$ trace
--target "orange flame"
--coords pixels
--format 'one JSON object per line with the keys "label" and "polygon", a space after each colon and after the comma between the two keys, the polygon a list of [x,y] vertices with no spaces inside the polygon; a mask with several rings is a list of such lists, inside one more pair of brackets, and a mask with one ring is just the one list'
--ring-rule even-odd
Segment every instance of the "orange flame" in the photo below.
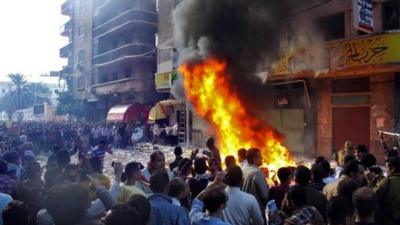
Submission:
{"label": "orange flame", "polygon": [[208,59],[194,65],[183,64],[178,68],[183,77],[186,96],[193,105],[198,115],[207,120],[214,128],[219,145],[221,156],[233,155],[236,156],[238,148],[245,148],[256,147],[260,149],[264,160],[268,167],[275,170],[283,166],[296,165],[291,157],[287,148],[281,144],[283,137],[264,121],[252,115],[246,111],[246,107],[232,89],[229,81],[229,77],[226,71],[226,63],[222,61],[214,59]]}

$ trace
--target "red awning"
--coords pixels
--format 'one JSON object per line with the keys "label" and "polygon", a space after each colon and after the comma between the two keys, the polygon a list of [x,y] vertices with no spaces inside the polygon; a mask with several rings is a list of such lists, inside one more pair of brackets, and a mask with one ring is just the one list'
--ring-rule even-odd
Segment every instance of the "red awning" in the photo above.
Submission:
{"label": "red awning", "polygon": [[124,119],[125,114],[128,110],[128,108],[132,105],[117,105],[113,107],[109,110],[109,111],[107,115],[107,121],[123,121]]}

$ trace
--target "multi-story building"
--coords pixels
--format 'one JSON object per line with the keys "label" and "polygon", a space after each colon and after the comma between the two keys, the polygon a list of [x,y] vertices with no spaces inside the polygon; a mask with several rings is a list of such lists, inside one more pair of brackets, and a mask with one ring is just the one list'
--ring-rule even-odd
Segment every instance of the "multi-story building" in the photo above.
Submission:
{"label": "multi-story building", "polygon": [[[71,73],[70,88],[76,98],[81,99],[93,109],[92,119],[105,120],[108,111],[115,105],[138,103],[145,105],[149,105],[156,101],[158,96],[155,91],[154,84],[154,75],[156,68],[155,34],[157,30],[157,22],[156,5],[154,0],[69,0],[63,5],[63,13],[71,16],[71,22],[72,26],[70,34],[71,43],[60,50],[60,57],[70,57],[69,63],[73,67],[66,67],[65,75]],[[71,6],[70,11],[64,10],[68,2]]]}
{"label": "multi-story building", "polygon": [[[340,150],[346,140],[352,141],[355,145],[362,144],[368,147],[379,159],[383,159],[383,152],[379,139],[378,130],[399,131],[400,69],[400,1],[378,1],[356,0],[351,1],[335,0],[329,1],[312,1],[313,4],[283,20],[281,24],[281,39],[280,43],[281,59],[273,71],[270,81],[276,95],[270,111],[273,124],[286,135],[287,143],[292,151],[298,154],[331,156],[333,149]],[[323,40],[321,44],[316,43],[306,48],[291,49],[291,44],[294,36],[292,24],[305,18],[317,26]],[[317,61],[319,73],[314,69],[306,70],[313,46],[324,50]]]}

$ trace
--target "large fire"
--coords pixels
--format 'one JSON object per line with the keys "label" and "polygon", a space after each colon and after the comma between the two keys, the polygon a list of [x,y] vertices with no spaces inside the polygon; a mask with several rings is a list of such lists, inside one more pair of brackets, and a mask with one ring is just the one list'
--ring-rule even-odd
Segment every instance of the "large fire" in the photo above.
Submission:
{"label": "large fire", "polygon": [[246,110],[246,106],[240,100],[236,93],[232,90],[226,70],[227,64],[221,60],[213,59],[208,59],[199,63],[193,64],[183,64],[178,68],[183,77],[186,96],[193,105],[198,115],[207,120],[213,127],[215,131],[221,155],[223,158],[230,154],[236,156],[238,148],[245,148],[256,147],[261,150],[264,162],[271,169],[275,170],[281,167],[295,164],[286,147],[282,145],[283,137],[264,121],[252,115]]}

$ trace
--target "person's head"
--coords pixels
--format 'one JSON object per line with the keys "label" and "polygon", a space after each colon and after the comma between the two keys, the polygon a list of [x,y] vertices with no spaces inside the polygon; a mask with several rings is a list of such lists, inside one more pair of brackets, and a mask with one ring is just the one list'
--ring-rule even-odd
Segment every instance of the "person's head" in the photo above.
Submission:
{"label": "person's head", "polygon": [[239,162],[242,162],[247,159],[246,158],[247,150],[245,148],[242,148],[238,150],[238,158]]}
{"label": "person's head", "polygon": [[344,159],[343,163],[346,164],[351,161],[356,161],[357,160],[355,156],[356,155],[353,155],[349,154],[345,156]]}
{"label": "person's head", "polygon": [[318,164],[322,167],[323,174],[323,178],[329,177],[330,175],[331,169],[329,161],[328,161],[325,159],[322,160],[317,163]]}
{"label": "person's head", "polygon": [[336,196],[334,197],[333,197],[328,201],[326,211],[326,215],[327,221],[329,225],[352,225],[353,223],[353,218],[354,210],[353,206],[352,201],[345,197],[341,196]]}
{"label": "person's head", "polygon": [[20,201],[12,201],[4,208],[2,217],[3,219],[3,224],[6,225],[28,225],[30,221],[30,212],[28,206],[24,203]]}
{"label": "person's head", "polygon": [[194,162],[194,170],[196,174],[202,174],[206,173],[207,169],[207,164],[205,159],[203,158],[197,158]]}
{"label": "person's head", "polygon": [[167,186],[169,182],[169,178],[167,173],[164,171],[156,171],[151,175],[150,182],[150,189],[155,193],[165,193],[166,191]]}
{"label": "person's head", "polygon": [[26,155],[22,158],[21,162],[23,167],[27,167],[30,164],[36,162],[35,157],[31,155]]}
{"label": "person's head", "polygon": [[103,167],[103,165],[100,158],[98,157],[91,157],[89,161],[90,161],[91,168],[93,172],[102,173]]}
{"label": "person's head", "polygon": [[20,163],[20,158],[18,152],[14,151],[10,151],[6,153],[3,156],[3,161],[4,159],[7,163],[12,164],[19,165]]}
{"label": "person's head", "polygon": [[167,186],[167,195],[171,197],[179,199],[179,200],[184,199],[188,197],[190,192],[190,189],[187,183],[182,178],[178,177],[173,179],[172,179]]}
{"label": "person's head", "polygon": [[149,164],[152,170],[154,171],[161,170],[165,169],[165,157],[163,152],[159,151],[154,151],[150,156],[150,162]]}
{"label": "person's head", "polygon": [[209,148],[211,148],[215,146],[215,139],[212,137],[208,137],[206,140],[206,146]]}
{"label": "person's head", "polygon": [[51,150],[53,154],[55,154],[62,149],[61,148],[59,145],[54,145]]}
{"label": "person's head", "polygon": [[233,167],[231,166],[236,166],[236,158],[235,160],[234,156],[230,155],[228,155],[225,159],[224,161],[226,166],[226,168]]}
{"label": "person's head", "polygon": [[45,198],[45,207],[49,213],[52,217],[56,225],[65,225],[74,224],[79,222],[83,219],[90,204],[89,192],[83,185],[76,183],[72,183],[53,187],[49,192]]}
{"label": "person's head", "polygon": [[291,180],[292,175],[291,170],[287,167],[282,167],[278,169],[277,174],[281,184],[289,184]]}
{"label": "person's head", "polygon": [[62,172],[59,168],[55,167],[49,167],[51,168],[47,168],[44,174],[44,179],[46,187],[47,188],[49,188],[56,184],[57,180],[57,178],[61,173]]}
{"label": "person's head", "polygon": [[7,162],[6,162],[2,160],[0,160],[0,174],[7,174],[8,170],[8,167]]}
{"label": "person's head", "polygon": [[204,208],[212,215],[218,214],[218,213],[224,209],[228,200],[228,197],[224,190],[220,188],[214,187],[215,188],[211,188],[204,193],[203,204],[204,202]]}
{"label": "person's head", "polygon": [[392,157],[398,157],[399,155],[398,151],[394,149],[390,149],[392,150],[389,150],[386,156],[387,160],[388,159]]}
{"label": "person's head", "polygon": [[355,208],[356,214],[356,221],[359,222],[371,222],[366,220],[372,220],[373,219],[378,206],[378,199],[376,195],[373,190],[367,187],[362,187],[354,192],[353,197],[353,203]]}
{"label": "person's head", "polygon": [[127,204],[116,204],[112,209],[109,214],[105,217],[105,225],[141,225],[140,221],[138,220],[139,216],[139,214],[134,208]]}
{"label": "person's head", "polygon": [[400,172],[400,157],[392,157],[387,160],[387,166],[389,170],[389,172],[391,175],[395,174],[399,174]]}
{"label": "person's head", "polygon": [[193,168],[192,167],[193,163],[191,162],[193,161],[187,158],[183,158],[180,162],[178,166],[178,170],[181,176],[184,177],[185,177],[191,173]]}
{"label": "person's head", "polygon": [[315,182],[322,182],[322,181],[324,177],[324,170],[322,166],[320,165],[322,164],[313,164],[313,165],[311,169],[312,177],[312,181]]}
{"label": "person's head", "polygon": [[180,146],[176,146],[174,149],[174,155],[177,157],[181,157],[181,156],[183,153],[182,148]]}
{"label": "person's head", "polygon": [[99,143],[99,147],[103,148],[107,148],[108,146],[107,145],[107,141],[103,139],[104,140],[100,140]]}
{"label": "person's head", "polygon": [[69,164],[64,168],[63,173],[64,178],[68,180],[69,181],[74,182],[78,182],[80,177],[80,173],[79,166],[74,164]]}
{"label": "person's head", "polygon": [[345,164],[344,167],[343,173],[348,176],[352,178],[358,182],[360,184],[362,184],[364,177],[364,170],[362,166],[356,161],[353,160]]}
{"label": "person's head", "polygon": [[256,148],[250,148],[247,152],[247,153],[246,157],[249,164],[254,165],[258,167],[262,165],[262,159],[260,150]]}
{"label": "person's head", "polygon": [[360,184],[355,180],[351,178],[345,178],[340,181],[338,185],[337,190],[339,196],[348,197],[346,198],[351,199],[353,194],[360,186]]}
{"label": "person's head", "polygon": [[29,163],[26,167],[26,175],[28,179],[36,179],[41,177],[42,173],[42,169],[39,163],[37,162],[31,162],[33,163]]}
{"label": "person's head", "polygon": [[305,187],[299,185],[295,185],[295,186],[290,187],[288,191],[287,192],[287,199],[289,203],[289,207],[291,211],[295,210],[304,206],[307,204],[307,195]]}
{"label": "person's head", "polygon": [[224,183],[229,186],[236,187],[241,187],[243,178],[243,174],[241,169],[240,167],[235,165],[236,166],[234,166],[227,168],[226,173],[224,179]]}
{"label": "person's head", "polygon": [[70,153],[66,150],[61,150],[56,153],[57,166],[58,165],[60,167],[64,167],[69,164],[71,160],[70,157]]}
{"label": "person's head", "polygon": [[300,185],[301,186],[305,186],[309,184],[311,179],[311,170],[304,166],[299,166],[296,168],[295,175],[295,180],[296,184]]}
{"label": "person's head", "polygon": [[145,225],[150,223],[151,215],[151,207],[150,203],[147,198],[142,195],[140,195],[136,194],[131,196],[128,201],[128,205],[129,205],[136,210],[136,211],[139,215],[139,219],[141,225]]}
{"label": "person's head", "polygon": [[136,162],[130,162],[126,164],[123,172],[121,176],[121,181],[124,182],[129,182],[133,185],[135,182],[135,181],[139,179],[141,175],[141,170],[142,168],[140,163]]}
{"label": "person's head", "polygon": [[377,159],[376,161],[376,157],[372,154],[370,153],[366,153],[362,155],[359,161],[361,162],[361,165],[363,165],[365,169],[368,169],[376,165]]}
{"label": "person's head", "polygon": [[357,145],[355,148],[355,156],[358,161],[361,161],[363,155],[367,154],[368,152],[368,148],[364,145]]}

